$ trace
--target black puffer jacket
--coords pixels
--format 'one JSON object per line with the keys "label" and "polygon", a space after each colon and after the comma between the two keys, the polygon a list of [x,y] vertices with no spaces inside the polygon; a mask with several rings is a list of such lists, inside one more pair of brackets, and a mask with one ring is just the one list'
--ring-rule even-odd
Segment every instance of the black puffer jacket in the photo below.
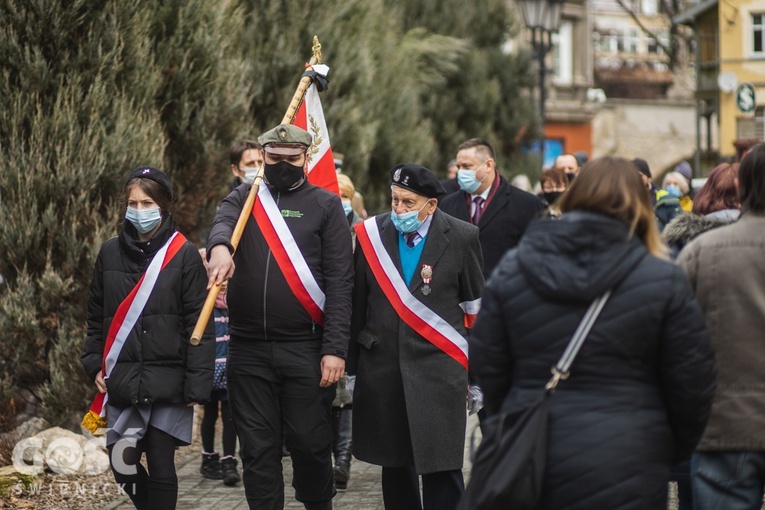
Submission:
{"label": "black puffer jacket", "polygon": [[[206,273],[199,253],[192,243],[186,242],[175,256],[160,273],[154,288],[139,318],[129,336],[107,381],[109,403],[121,407],[137,404],[165,403],[180,404],[207,401],[211,392],[214,369],[215,349],[213,322],[209,321],[199,346],[191,346],[189,340],[206,297]],[[117,238],[110,239],[102,247],[96,262],[89,298],[87,337],[81,361],[90,380],[94,380],[101,367],[105,339],[115,313],[119,305],[135,286],[153,257],[175,231],[172,217],[167,217],[155,235],[146,243],[138,241],[135,229],[127,220]]]}
{"label": "black puffer jacket", "polygon": [[628,240],[628,229],[620,222],[599,214],[572,212],[553,222],[540,220],[530,226],[518,249],[507,253],[486,286],[481,309],[470,343],[470,369],[485,392],[486,408],[492,414],[536,399],[591,301],[611,287],[612,294],[572,366],[570,378],[562,381],[552,396],[548,461],[541,509],[664,509],[670,464],[691,454],[707,423],[715,384],[715,362],[699,306],[681,269],[650,255],[638,240]]}

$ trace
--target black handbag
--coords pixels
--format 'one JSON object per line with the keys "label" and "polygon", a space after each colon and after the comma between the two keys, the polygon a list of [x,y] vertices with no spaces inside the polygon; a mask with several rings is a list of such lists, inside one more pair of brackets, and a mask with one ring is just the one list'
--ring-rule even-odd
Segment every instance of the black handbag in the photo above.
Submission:
{"label": "black handbag", "polygon": [[484,437],[474,455],[470,481],[458,505],[458,510],[531,510],[537,507],[542,493],[548,444],[549,399],[560,380],[568,378],[570,366],[610,295],[609,290],[590,305],[558,363],[551,369],[552,375],[539,398],[529,406],[510,410],[489,418],[482,423]]}

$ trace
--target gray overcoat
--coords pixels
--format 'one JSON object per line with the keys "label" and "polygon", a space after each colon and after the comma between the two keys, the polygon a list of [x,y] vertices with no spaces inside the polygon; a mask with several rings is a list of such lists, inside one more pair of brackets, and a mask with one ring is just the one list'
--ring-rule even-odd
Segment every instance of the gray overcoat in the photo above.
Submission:
{"label": "gray overcoat", "polygon": [[711,416],[697,450],[702,451],[765,451],[765,343],[763,339],[765,324],[765,214],[743,213],[737,222],[705,233],[695,239],[680,252],[678,262],[688,276],[702,309],[717,362],[717,389],[713,400]]}
{"label": "gray overcoat", "polygon": [[[404,323],[389,302],[367,264],[366,254],[359,243],[355,252],[355,278],[349,370],[356,370],[357,376],[354,398],[353,434],[354,455],[360,460],[388,467],[414,466],[419,474],[462,469],[466,420],[466,393],[469,375],[463,366]],[[466,337],[465,317],[460,304],[480,298],[484,282],[482,271],[483,263],[477,227],[436,210],[424,242],[422,254],[409,287],[414,296]],[[390,219],[390,213],[375,216],[383,244],[402,275],[398,244],[398,233]],[[432,266],[431,293],[424,295],[421,271],[423,264]]]}

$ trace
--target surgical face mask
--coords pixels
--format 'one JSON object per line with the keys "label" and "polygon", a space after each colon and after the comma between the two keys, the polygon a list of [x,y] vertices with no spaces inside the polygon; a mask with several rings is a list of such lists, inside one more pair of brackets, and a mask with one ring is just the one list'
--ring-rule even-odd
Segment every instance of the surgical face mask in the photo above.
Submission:
{"label": "surgical face mask", "polygon": [[427,204],[427,201],[419,210],[398,214],[394,211],[391,211],[391,219],[396,229],[403,234],[411,233],[417,230],[424,222],[424,220],[419,220],[418,215]]}
{"label": "surgical face mask", "polygon": [[136,209],[128,206],[125,217],[134,226],[139,233],[144,234],[150,232],[158,225],[161,220],[161,215],[159,207],[155,207],[146,209]]}
{"label": "surgical face mask", "polygon": [[288,191],[300,184],[301,180],[306,176],[302,166],[293,165],[286,161],[280,161],[279,163],[273,164],[264,164],[264,172],[269,184],[275,189],[280,192]]}
{"label": "surgical face mask", "polygon": [[460,189],[468,193],[471,193],[478,189],[483,181],[486,177],[486,174],[483,179],[479,180],[476,177],[477,171],[487,162],[486,161],[473,170],[459,169],[457,173],[457,181]]}
{"label": "surgical face mask", "polygon": [[260,169],[259,167],[253,167],[251,168],[243,168],[242,170],[245,174],[241,179],[243,183],[249,184],[253,184],[257,175]]}
{"label": "surgical face mask", "polygon": [[350,200],[342,200],[342,204],[344,212],[345,212],[346,216],[350,215],[352,211],[352,205]]}
{"label": "surgical face mask", "polygon": [[665,187],[666,191],[672,196],[676,198],[680,198],[682,194],[680,188],[675,184],[670,184]]}

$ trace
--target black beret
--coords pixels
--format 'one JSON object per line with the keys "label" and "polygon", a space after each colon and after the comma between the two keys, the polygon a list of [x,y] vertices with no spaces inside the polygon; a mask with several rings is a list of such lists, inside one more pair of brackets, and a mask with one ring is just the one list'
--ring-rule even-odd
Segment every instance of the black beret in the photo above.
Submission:
{"label": "black beret", "polygon": [[391,169],[391,178],[392,184],[409,190],[419,195],[429,198],[437,198],[447,193],[434,173],[428,169],[416,164],[407,163],[397,165]]}
{"label": "black beret", "polygon": [[167,175],[162,171],[154,167],[148,166],[140,166],[131,172],[126,182],[126,185],[134,179],[141,178],[152,180],[165,189],[171,199],[173,196],[171,184]]}
{"label": "black beret", "polygon": [[651,172],[647,161],[641,158],[636,158],[631,161],[638,168],[639,172],[649,178],[652,178]]}

